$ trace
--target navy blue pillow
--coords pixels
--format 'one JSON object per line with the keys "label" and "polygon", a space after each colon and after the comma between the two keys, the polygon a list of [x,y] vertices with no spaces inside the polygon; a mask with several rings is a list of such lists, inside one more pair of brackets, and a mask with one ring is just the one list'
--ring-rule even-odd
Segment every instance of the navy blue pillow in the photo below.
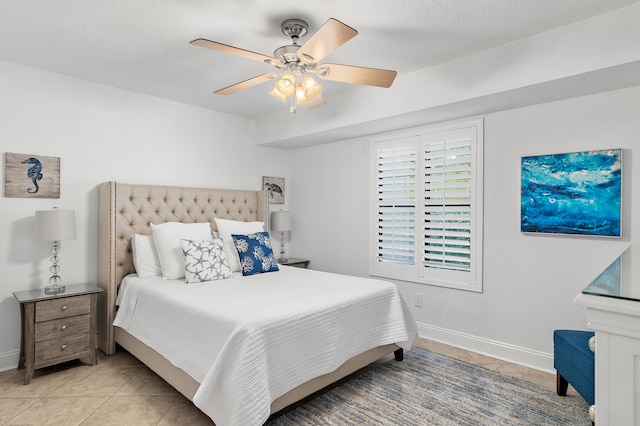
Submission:
{"label": "navy blue pillow", "polygon": [[260,232],[248,235],[232,235],[233,241],[239,256],[241,269],[243,276],[252,275],[261,273],[277,271],[279,270],[277,262],[272,250],[270,238],[268,232]]}

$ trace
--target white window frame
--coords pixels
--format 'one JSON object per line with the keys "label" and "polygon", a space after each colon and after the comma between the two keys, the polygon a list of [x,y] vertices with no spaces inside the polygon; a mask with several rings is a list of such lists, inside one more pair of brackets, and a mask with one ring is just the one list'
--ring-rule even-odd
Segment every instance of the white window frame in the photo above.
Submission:
{"label": "white window frame", "polygon": [[[370,141],[371,174],[370,207],[370,257],[369,275],[399,280],[477,292],[482,292],[483,210],[483,120],[475,119],[415,128],[374,137]],[[462,238],[465,261],[450,269],[426,262],[425,248],[431,248],[433,243],[425,235],[429,234],[426,211],[433,202],[432,184],[427,184],[430,168],[426,170],[427,153],[425,147],[429,144],[443,144],[456,147],[457,141],[465,141],[461,145],[467,156],[470,148],[470,169],[465,168],[465,173],[470,177],[460,190],[471,195],[459,197],[467,200],[462,202],[450,197],[443,202],[435,201],[444,210],[453,208],[459,216],[464,209],[464,222],[469,224],[469,238]],[[406,162],[403,149],[415,149],[415,175],[407,177],[407,167],[401,166],[400,172],[380,164]],[[406,195],[406,187],[415,187],[415,196],[410,200]],[[399,218],[401,225],[395,228],[387,225]],[[410,233],[406,233],[408,223],[415,225]],[[382,153],[393,160],[380,159]],[[405,248],[413,245],[413,254]],[[384,217],[392,217],[391,222],[385,222]],[[384,187],[392,188],[390,193]],[[458,223],[455,219],[450,223]]]}

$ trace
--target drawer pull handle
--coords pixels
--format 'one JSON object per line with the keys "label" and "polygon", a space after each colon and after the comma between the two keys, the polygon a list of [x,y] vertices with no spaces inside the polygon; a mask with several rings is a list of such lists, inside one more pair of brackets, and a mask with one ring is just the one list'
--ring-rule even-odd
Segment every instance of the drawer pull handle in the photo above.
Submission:
{"label": "drawer pull handle", "polygon": [[61,347],[61,350],[65,350],[67,347],[66,343],[65,345],[64,343]]}
{"label": "drawer pull handle", "polygon": [[62,331],[66,330],[67,326],[68,325],[62,325],[61,328]]}
{"label": "drawer pull handle", "polygon": [[61,311],[64,311],[68,309],[68,306],[67,305],[63,305],[61,309],[63,310]]}

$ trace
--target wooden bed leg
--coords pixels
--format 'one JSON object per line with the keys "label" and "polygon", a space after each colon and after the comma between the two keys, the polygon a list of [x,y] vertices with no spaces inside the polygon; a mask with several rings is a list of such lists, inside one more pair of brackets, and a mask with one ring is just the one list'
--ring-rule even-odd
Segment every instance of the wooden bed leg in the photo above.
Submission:
{"label": "wooden bed leg", "polygon": [[394,352],[394,356],[396,361],[403,361],[404,357],[403,350],[404,349],[400,348],[395,351]]}

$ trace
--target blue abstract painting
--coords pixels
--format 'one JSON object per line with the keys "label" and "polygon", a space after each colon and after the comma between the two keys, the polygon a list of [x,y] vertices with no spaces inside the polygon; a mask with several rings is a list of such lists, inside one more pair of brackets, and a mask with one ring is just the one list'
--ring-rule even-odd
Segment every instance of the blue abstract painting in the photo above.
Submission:
{"label": "blue abstract painting", "polygon": [[622,149],[617,149],[523,157],[521,161],[521,232],[583,235],[617,237],[621,235]]}

